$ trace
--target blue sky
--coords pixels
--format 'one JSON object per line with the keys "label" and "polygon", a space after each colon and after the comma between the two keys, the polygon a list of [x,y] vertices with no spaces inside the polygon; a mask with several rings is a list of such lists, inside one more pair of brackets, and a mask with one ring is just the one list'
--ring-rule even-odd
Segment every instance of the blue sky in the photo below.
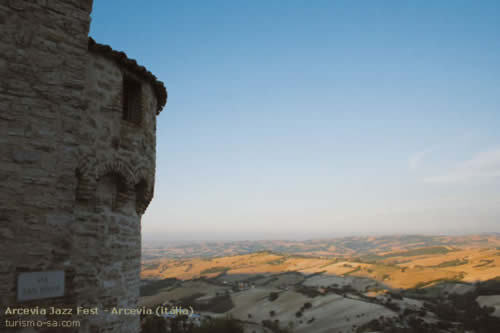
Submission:
{"label": "blue sky", "polygon": [[331,237],[352,234],[385,233],[459,233],[500,231],[500,118],[500,2],[494,1],[240,1],[112,1],[95,0],[90,35],[137,60],[165,82],[169,93],[168,103],[158,119],[157,168],[155,198],[141,221],[144,239],[186,240],[269,239]]}

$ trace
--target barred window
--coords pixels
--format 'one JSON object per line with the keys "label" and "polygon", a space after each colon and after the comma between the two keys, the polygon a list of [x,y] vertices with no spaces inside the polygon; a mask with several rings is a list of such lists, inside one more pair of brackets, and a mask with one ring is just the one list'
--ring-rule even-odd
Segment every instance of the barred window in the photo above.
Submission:
{"label": "barred window", "polygon": [[141,101],[142,97],[141,88],[141,83],[127,76],[124,76],[123,83],[123,119],[131,122],[138,125],[142,123],[142,105]]}

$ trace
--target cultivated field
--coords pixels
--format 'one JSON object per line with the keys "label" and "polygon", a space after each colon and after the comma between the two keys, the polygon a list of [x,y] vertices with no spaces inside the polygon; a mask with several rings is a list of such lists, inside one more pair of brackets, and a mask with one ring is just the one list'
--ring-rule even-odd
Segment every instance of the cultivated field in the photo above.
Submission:
{"label": "cultivated field", "polygon": [[[319,332],[369,332],[381,327],[411,328],[424,332],[457,332],[466,327],[500,328],[500,298],[500,243],[496,235],[485,236],[441,237],[410,236],[358,238],[343,239],[339,241],[311,241],[301,244],[278,241],[274,246],[296,253],[280,253],[267,250],[244,254],[185,258],[157,258],[144,260],[142,274],[144,285],[140,305],[175,304],[193,308],[205,318],[224,318],[228,315],[241,322],[247,332],[293,332],[298,333]],[[234,253],[237,246],[232,244],[223,253]],[[209,252],[214,248],[205,244],[204,249]],[[224,243],[217,243],[215,247],[220,248]],[[459,313],[469,313],[465,317]]]}

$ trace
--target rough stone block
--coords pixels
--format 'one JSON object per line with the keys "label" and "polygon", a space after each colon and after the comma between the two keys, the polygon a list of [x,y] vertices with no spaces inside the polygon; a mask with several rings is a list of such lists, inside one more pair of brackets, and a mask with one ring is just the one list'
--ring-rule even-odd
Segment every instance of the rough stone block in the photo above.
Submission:
{"label": "rough stone block", "polygon": [[[13,160],[18,163],[33,163],[39,161],[41,157],[41,153],[34,151],[28,151],[21,148],[17,148],[12,150],[11,155]],[[24,128],[22,131],[24,137]]]}

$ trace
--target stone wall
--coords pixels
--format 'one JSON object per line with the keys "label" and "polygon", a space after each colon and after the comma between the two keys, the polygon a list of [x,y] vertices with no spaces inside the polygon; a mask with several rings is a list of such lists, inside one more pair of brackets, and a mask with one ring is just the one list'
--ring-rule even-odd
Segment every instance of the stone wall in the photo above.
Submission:
{"label": "stone wall", "polygon": [[[4,311],[7,306],[28,308],[41,307],[136,307],[138,298],[140,263],[140,218],[152,198],[154,185],[156,116],[159,106],[154,85],[105,55],[89,51],[88,38],[92,0],[6,0],[0,2],[0,174],[0,332],[5,319]],[[16,295],[18,273],[35,271],[65,271],[65,297],[18,303]],[[98,316],[53,316],[48,319],[81,320],[80,328],[65,328],[60,332],[139,332],[139,318],[132,316],[109,316],[101,312]],[[136,125],[122,119],[123,81],[124,73],[142,82],[143,123]],[[60,330],[41,328],[24,328],[15,332],[56,332]],[[39,316],[23,316],[22,319],[44,319]]]}
{"label": "stone wall", "polygon": [[89,325],[118,332],[139,332],[139,320],[138,316],[119,315],[108,315],[101,310],[116,308],[136,308],[139,295],[141,259],[141,241],[140,218],[152,197],[154,180],[156,112],[156,100],[152,86],[148,82],[136,77],[142,88],[142,100],[143,120],[140,126],[122,119],[123,75],[134,76],[134,74],[123,70],[112,60],[97,53],[90,53],[87,69],[87,83],[85,93],[88,104],[80,128],[81,137],[89,138],[89,144],[79,146],[79,153],[81,163],[76,170],[79,183],[76,190],[75,213],[76,223],[73,233],[71,263],[75,270],[74,284],[78,295],[78,305],[87,306],[99,305],[101,309],[99,317],[93,317]]}

